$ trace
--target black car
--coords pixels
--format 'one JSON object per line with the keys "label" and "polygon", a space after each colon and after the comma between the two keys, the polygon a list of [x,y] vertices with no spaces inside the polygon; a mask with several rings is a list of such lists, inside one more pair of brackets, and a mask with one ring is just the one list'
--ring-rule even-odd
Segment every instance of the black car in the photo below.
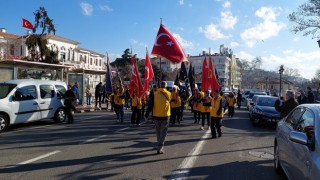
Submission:
{"label": "black car", "polygon": [[276,124],[280,119],[280,114],[274,107],[275,102],[277,99],[277,97],[261,95],[254,95],[257,97],[251,103],[251,107],[249,112],[249,116],[251,121],[253,125],[273,124]]}

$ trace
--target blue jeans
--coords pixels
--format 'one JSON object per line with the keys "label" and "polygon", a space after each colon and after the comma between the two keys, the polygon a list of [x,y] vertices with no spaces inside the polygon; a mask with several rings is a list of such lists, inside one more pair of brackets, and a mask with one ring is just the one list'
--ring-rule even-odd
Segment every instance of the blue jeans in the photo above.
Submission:
{"label": "blue jeans", "polygon": [[116,105],[115,103],[115,108],[116,114],[118,121],[120,118],[122,123],[123,122],[124,112],[124,105]]}
{"label": "blue jeans", "polygon": [[87,105],[91,104],[91,97],[89,97],[91,96],[87,97],[86,101]]}

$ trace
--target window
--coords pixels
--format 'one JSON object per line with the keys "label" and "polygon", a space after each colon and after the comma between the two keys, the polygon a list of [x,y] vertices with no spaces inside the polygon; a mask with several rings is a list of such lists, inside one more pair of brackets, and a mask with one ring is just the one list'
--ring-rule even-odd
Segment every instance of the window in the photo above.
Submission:
{"label": "window", "polygon": [[292,113],[288,115],[288,118],[286,120],[287,123],[291,124],[292,127],[294,127],[298,122],[300,118],[302,113],[303,113],[304,110],[301,108],[298,108],[294,109]]}
{"label": "window", "polygon": [[314,115],[311,110],[306,110],[301,117],[300,123],[297,126],[297,130],[301,132],[308,132],[312,129],[313,131],[314,125]]}
{"label": "window", "polygon": [[36,87],[33,85],[28,86],[22,87],[17,89],[15,93],[15,100],[17,101],[32,100],[37,98]]}
{"label": "window", "polygon": [[61,85],[55,85],[55,86],[57,90],[56,94],[57,92],[57,97],[59,98],[63,98],[66,91],[65,87]]}
{"label": "window", "polygon": [[90,58],[90,65],[92,65],[92,58]]}
{"label": "window", "polygon": [[66,55],[65,52],[61,52],[60,55],[61,58],[60,58],[62,62],[65,62]]}
{"label": "window", "polygon": [[55,93],[54,94],[54,90],[53,85],[40,85],[40,95],[42,99],[53,98]]}

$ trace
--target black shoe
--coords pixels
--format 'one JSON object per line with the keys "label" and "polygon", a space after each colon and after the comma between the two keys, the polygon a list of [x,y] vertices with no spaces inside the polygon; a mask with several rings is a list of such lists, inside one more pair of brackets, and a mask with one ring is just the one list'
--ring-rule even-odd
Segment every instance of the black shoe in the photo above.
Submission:
{"label": "black shoe", "polygon": [[166,152],[163,150],[157,150],[157,154],[164,154]]}
{"label": "black shoe", "polygon": [[218,134],[218,137],[221,137],[222,135],[223,134]]}
{"label": "black shoe", "polygon": [[216,136],[212,136],[211,139],[217,138],[216,137]]}

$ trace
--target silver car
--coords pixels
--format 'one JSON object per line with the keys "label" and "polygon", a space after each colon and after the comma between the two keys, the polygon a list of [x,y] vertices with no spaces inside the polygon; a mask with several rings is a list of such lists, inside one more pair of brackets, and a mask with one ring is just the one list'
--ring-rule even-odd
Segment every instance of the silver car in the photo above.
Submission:
{"label": "silver car", "polygon": [[278,122],[274,143],[274,165],[275,169],[279,172],[284,171],[288,178],[289,179],[295,179],[299,180],[304,179],[309,179],[311,180],[320,179],[320,117],[320,104],[304,104],[300,105],[291,111],[290,114]]}

